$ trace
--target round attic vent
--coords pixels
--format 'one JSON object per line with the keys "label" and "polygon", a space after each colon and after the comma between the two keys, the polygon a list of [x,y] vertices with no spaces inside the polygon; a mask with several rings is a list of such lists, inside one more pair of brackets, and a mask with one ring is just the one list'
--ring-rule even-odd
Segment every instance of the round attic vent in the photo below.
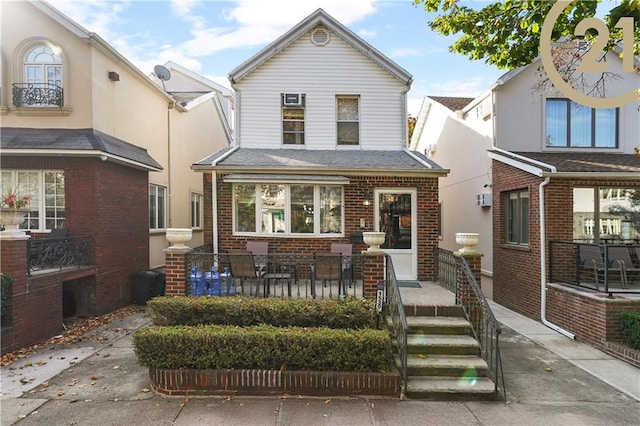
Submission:
{"label": "round attic vent", "polygon": [[321,27],[317,27],[311,34],[311,41],[317,46],[323,46],[329,43],[330,39],[330,35],[329,33],[325,28]]}

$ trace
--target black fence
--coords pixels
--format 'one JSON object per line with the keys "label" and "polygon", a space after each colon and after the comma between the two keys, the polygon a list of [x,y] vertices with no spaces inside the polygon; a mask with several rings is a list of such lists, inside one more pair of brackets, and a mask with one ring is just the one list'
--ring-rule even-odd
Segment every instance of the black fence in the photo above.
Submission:
{"label": "black fence", "polygon": [[92,246],[90,237],[51,237],[47,238],[38,238],[27,240],[27,272],[30,276],[33,272],[52,270],[62,270],[66,268],[91,265],[91,260]]}

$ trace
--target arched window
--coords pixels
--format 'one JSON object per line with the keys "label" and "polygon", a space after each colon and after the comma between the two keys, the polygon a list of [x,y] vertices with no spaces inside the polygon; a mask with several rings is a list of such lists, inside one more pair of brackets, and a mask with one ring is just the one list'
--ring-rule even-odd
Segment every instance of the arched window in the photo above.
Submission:
{"label": "arched window", "polygon": [[24,79],[22,83],[14,84],[13,95],[14,105],[19,106],[63,106],[63,66],[61,56],[50,46],[46,44],[37,44],[28,49],[24,55],[23,60],[23,73]]}

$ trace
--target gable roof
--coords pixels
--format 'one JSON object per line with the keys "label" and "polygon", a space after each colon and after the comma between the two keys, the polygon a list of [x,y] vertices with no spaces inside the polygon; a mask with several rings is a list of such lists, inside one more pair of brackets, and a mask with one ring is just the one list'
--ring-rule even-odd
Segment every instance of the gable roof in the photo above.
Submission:
{"label": "gable roof", "polygon": [[192,168],[196,170],[222,170],[232,172],[295,174],[311,173],[315,175],[332,174],[338,173],[342,175],[379,175],[444,176],[450,171],[443,168],[422,154],[408,149],[391,151],[337,150],[264,149],[245,148],[232,147],[223,149],[194,164]]}
{"label": "gable roof", "polygon": [[640,175],[640,158],[632,154],[611,153],[575,152],[510,152],[496,149],[489,151],[489,157],[542,177],[544,176],[559,177],[602,178],[633,178],[637,179]]}
{"label": "gable roof", "polygon": [[0,147],[3,156],[8,155],[18,155],[67,156],[73,156],[96,157],[105,160],[111,160],[131,167],[153,171],[159,171],[164,168],[148,154],[147,150],[101,132],[94,129],[45,129],[23,128],[0,128]]}
{"label": "gable roof", "polygon": [[435,96],[429,96],[427,97],[437,102],[446,107],[452,111],[456,111],[461,110],[474,100],[476,98],[466,97],[457,97]]}
{"label": "gable roof", "polygon": [[323,25],[364,55],[387,71],[406,85],[410,86],[413,78],[411,74],[376,49],[328,14],[322,8],[317,10],[273,42],[249,59],[238,66],[229,73],[229,79],[232,85],[244,78],[258,67],[273,57],[308,31],[319,25]]}

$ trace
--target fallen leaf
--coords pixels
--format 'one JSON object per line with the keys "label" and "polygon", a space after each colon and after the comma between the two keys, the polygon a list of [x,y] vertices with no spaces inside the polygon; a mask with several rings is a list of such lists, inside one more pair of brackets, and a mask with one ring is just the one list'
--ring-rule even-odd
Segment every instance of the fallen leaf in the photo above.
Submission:
{"label": "fallen leaf", "polygon": [[143,393],[147,393],[151,391],[150,390],[149,388],[143,388],[142,391]]}
{"label": "fallen leaf", "polygon": [[120,366],[114,366],[113,368],[114,370],[119,369],[120,369]]}
{"label": "fallen leaf", "polygon": [[95,381],[96,380],[100,379],[98,378],[100,377],[96,375],[92,375],[91,377],[90,375],[90,379]]}
{"label": "fallen leaf", "polygon": [[429,358],[428,357],[428,355],[424,354],[418,354],[417,357],[423,359]]}
{"label": "fallen leaf", "polygon": [[330,399],[326,400],[325,399],[324,403],[327,404],[331,403],[333,401]]}
{"label": "fallen leaf", "polygon": [[64,394],[65,396],[65,392],[63,391],[59,391],[57,395],[59,397],[63,396]]}
{"label": "fallen leaf", "polygon": [[554,371],[553,368],[549,367],[545,367],[545,371],[549,372],[553,372]]}

